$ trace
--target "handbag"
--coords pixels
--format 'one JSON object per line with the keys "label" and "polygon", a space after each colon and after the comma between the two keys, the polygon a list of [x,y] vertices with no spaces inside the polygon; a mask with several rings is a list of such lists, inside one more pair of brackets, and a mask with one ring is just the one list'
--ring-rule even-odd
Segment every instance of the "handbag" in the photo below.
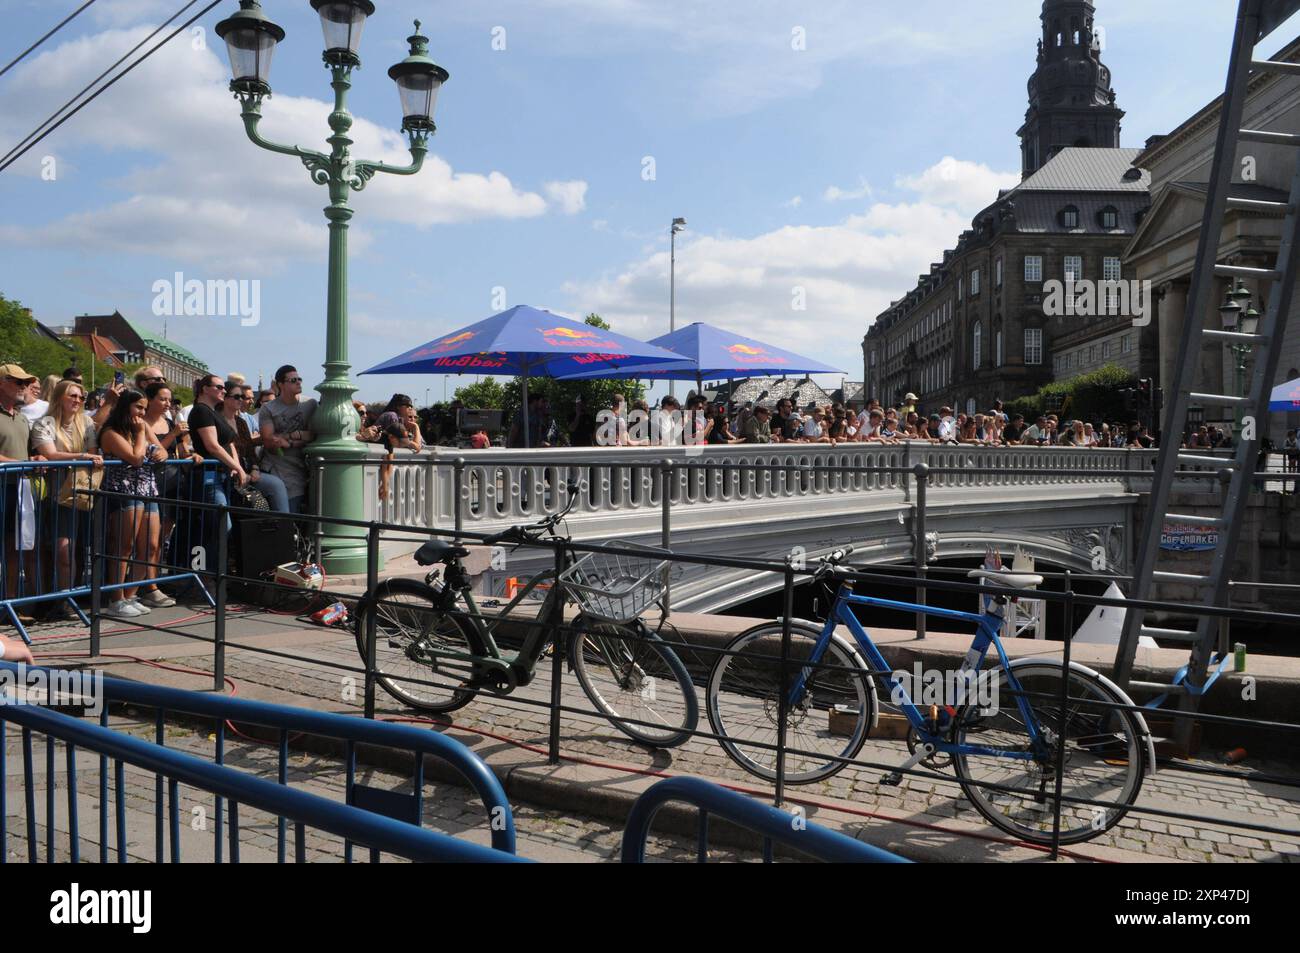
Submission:
{"label": "handbag", "polygon": [[100,490],[104,473],[103,469],[72,467],[69,474],[61,481],[57,499],[58,505],[88,512],[94,508],[95,497],[77,491]]}
{"label": "handbag", "polygon": [[242,487],[232,487],[232,503],[237,507],[270,513],[271,507],[265,495],[253,485]]}

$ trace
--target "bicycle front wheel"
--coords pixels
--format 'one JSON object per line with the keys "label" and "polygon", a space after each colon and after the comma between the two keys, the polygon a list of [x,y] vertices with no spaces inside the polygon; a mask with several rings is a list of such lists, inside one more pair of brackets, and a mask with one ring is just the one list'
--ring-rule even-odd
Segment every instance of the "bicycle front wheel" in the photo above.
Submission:
{"label": "bicycle front wheel", "polygon": [[[795,784],[813,783],[838,773],[859,752],[866,738],[875,710],[874,688],[853,652],[833,637],[817,664],[825,668],[809,667],[821,630],[796,624],[792,625],[789,655],[791,682],[803,672],[805,689],[787,711],[785,782]],[[707,708],[710,722],[726,753],[748,772],[771,782],[777,778],[783,629],[781,623],[767,623],[746,631],[730,643],[715,664],[708,682]]]}
{"label": "bicycle front wheel", "polygon": [[358,604],[356,615],[356,640],[363,662],[367,659],[366,635],[368,618],[373,612],[376,638],[375,659],[378,685],[403,704],[428,712],[449,712],[462,707],[473,699],[475,693],[466,686],[479,669],[472,660],[447,657],[444,653],[482,657],[487,653],[478,635],[470,625],[440,608],[441,591],[416,580],[396,578],[384,582]]}
{"label": "bicycle front wheel", "polygon": [[660,748],[676,747],[688,739],[698,724],[698,704],[690,675],[678,656],[658,635],[648,630],[640,621],[627,625],[617,625],[580,616],[576,623],[570,658],[580,684],[591,702],[622,732],[637,741]]}
{"label": "bicycle front wheel", "polygon": [[[1107,707],[1125,702],[1094,673],[1070,669],[1063,687],[1063,666],[1048,662],[1014,666],[1014,674],[1025,694],[1025,702],[1042,740],[1036,747],[1031,741],[1024,712],[1013,695],[1006,669],[987,673],[989,688],[985,696],[957,710],[953,740],[978,750],[957,753],[954,758],[956,772],[968,799],[991,823],[1019,839],[1049,845],[1053,840],[1056,755],[1064,734],[1063,796],[1091,801],[1096,804],[1061,803],[1060,842],[1079,843],[1103,833],[1119,821],[1137,798],[1147,764],[1146,743],[1131,712]],[[1017,789],[1006,791],[984,787],[982,783]],[[1060,704],[1064,686],[1066,703]]]}

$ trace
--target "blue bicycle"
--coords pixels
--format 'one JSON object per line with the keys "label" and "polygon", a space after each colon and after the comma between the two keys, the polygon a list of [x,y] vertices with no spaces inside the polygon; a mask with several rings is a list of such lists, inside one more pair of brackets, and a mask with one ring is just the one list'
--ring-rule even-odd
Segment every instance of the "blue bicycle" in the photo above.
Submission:
{"label": "blue bicycle", "polygon": [[[988,821],[1018,838],[1038,843],[1052,842],[1056,757],[1062,734],[1065,741],[1062,795],[1096,804],[1062,803],[1060,835],[1063,844],[1088,840],[1115,825],[1136,800],[1146,771],[1154,767],[1154,746],[1142,715],[1111,706],[1133,704],[1121,689],[1100,674],[1072,661],[1068,673],[1060,662],[1035,658],[1009,659],[998,636],[1008,598],[994,597],[988,613],[978,614],[855,595],[838,566],[853,550],[848,546],[823,559],[814,579],[828,587],[840,582],[824,625],[792,620],[789,653],[785,781],[799,785],[833,776],[857,755],[879,718],[875,678],[883,678],[893,703],[909,721],[909,758],[880,783],[897,786],[917,764],[937,771],[952,766],[966,796]],[[715,663],[708,681],[707,706],[710,721],[728,755],[746,770],[769,781],[775,780],[781,695],[782,624],[764,623],[737,636]],[[894,609],[975,624],[975,637],[959,671],[919,686],[897,673],[874,677],[867,671],[888,672],[892,669],[852,611],[854,606]],[[1028,588],[1032,577],[980,571],[1010,588]],[[983,668],[991,647],[997,652],[993,668]],[[853,635],[851,642],[836,631],[841,624]],[[944,698],[931,697],[941,681]]]}

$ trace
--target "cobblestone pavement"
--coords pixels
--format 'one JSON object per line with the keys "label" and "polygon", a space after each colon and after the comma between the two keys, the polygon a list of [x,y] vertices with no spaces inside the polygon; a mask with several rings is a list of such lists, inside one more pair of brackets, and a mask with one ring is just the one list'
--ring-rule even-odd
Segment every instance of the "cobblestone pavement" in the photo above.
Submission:
{"label": "cobblestone pavement", "polygon": [[[531,859],[554,862],[617,862],[621,853],[622,825],[522,805],[512,806],[517,835],[517,853]],[[489,847],[488,815],[481,801],[468,790],[453,784],[426,782],[424,793],[423,827]],[[158,802],[155,775],[126,764],[124,773],[127,810],[127,854],[131,861],[153,862],[156,855],[155,806]],[[215,799],[210,793],[179,785],[182,861],[209,862],[214,859]],[[24,862],[28,855],[20,731],[7,731],[7,830],[5,857],[10,862]],[[99,860],[99,756],[79,751],[77,795],[80,860]],[[344,800],[344,765],[334,758],[290,751],[287,775],[289,785],[340,802]],[[240,805],[240,862],[274,862],[278,852],[278,821],[274,816]],[[278,756],[275,747],[227,735],[226,765],[274,781],[278,776]],[[55,801],[55,860],[70,861],[66,757],[61,743],[56,746]],[[47,780],[43,739],[37,739],[33,784],[39,858],[47,856]],[[652,835],[647,844],[648,862],[693,861],[695,844],[680,837]],[[166,745],[211,761],[214,749],[213,738],[183,726],[168,726]],[[308,862],[341,862],[345,855],[341,838],[310,829],[303,838]],[[357,783],[409,793],[411,777],[358,765]],[[762,859],[757,850],[712,849],[710,861],[755,862]],[[153,742],[154,724],[115,717],[113,727]],[[286,831],[286,859],[294,858],[294,829],[291,823]],[[115,821],[110,813],[109,858],[116,860]],[[369,850],[357,847],[353,853],[354,862],[369,862]],[[223,829],[223,860],[229,860],[229,825]],[[116,805],[110,777],[109,805]],[[384,853],[382,861],[402,860]],[[165,855],[169,857],[170,841],[164,840]]]}
{"label": "cobblestone pavement", "polygon": [[[899,787],[880,786],[881,769],[851,766],[828,780],[788,790],[789,796],[836,800],[838,813],[822,815],[810,808],[809,818],[825,820],[846,833],[871,842],[884,821],[869,815],[878,812],[911,825],[918,844],[928,840],[927,825],[983,831],[984,836],[998,835],[966,801],[951,772],[927,777],[907,777]],[[1300,789],[1267,782],[1266,776],[1300,777],[1300,765],[1250,758],[1238,777],[1218,777],[1165,767],[1145,780],[1137,806],[1300,831]],[[771,786],[738,767],[712,739],[697,738],[671,751],[654,751],[630,741],[593,710],[571,673],[566,673],[561,695],[564,704],[591,714],[565,712],[561,722],[561,749],[566,758],[628,767],[643,772],[695,775],[722,781],[761,797],[771,797]],[[285,650],[302,659],[285,659],[232,649],[227,658],[227,673],[240,691],[258,686],[262,697],[292,704],[295,697],[316,699],[319,706],[339,712],[362,712],[361,677],[344,669],[361,665],[351,633],[332,634],[311,629],[321,637]],[[1300,862],[1300,836],[1235,830],[1224,824],[1163,818],[1131,812],[1115,828],[1088,843],[1135,852],[1152,859],[1201,862],[1264,861]],[[457,735],[491,763],[506,742],[545,750],[549,726],[550,660],[540,663],[536,681],[505,698],[483,695],[444,720]],[[585,841],[608,852],[616,848],[618,824],[582,821],[520,806],[521,846],[525,827],[533,821],[559,829],[574,823],[573,837],[581,842],[585,833],[604,830]],[[906,759],[906,747],[901,741],[868,740],[858,758],[891,768]],[[377,696],[379,718],[410,718],[416,715],[380,691]],[[182,666],[210,671],[210,660],[201,655],[175,660]],[[1211,761],[1191,762],[1192,769],[1219,767]],[[708,721],[701,710],[700,730],[708,730]],[[204,679],[195,679],[195,688],[208,688]],[[986,860],[1001,856],[992,847]],[[61,640],[47,646],[51,650],[64,645]],[[285,627],[298,624],[285,617]]]}
{"label": "cobblestone pavement", "polygon": [[[1139,852],[1152,858],[1200,862],[1247,861],[1300,862],[1300,837],[1233,830],[1230,826],[1147,816],[1131,811],[1114,829],[1090,842]],[[1300,831],[1300,789],[1240,777],[1224,778],[1164,768],[1145,780],[1137,806],[1234,820]],[[771,787],[737,766],[712,739],[697,738],[671,751],[652,751],[628,740],[596,712],[562,715],[561,748],[565,755],[675,774],[691,774],[738,784],[760,795],[771,796]],[[789,792],[850,801],[858,811],[900,811],[917,824],[946,824],[956,819],[986,824],[964,798],[951,773],[930,778],[907,777],[896,789],[879,785],[881,770],[851,766],[830,779]],[[297,649],[308,661],[268,659],[244,652],[228,659],[227,672],[232,679],[328,700],[342,710],[360,710],[360,688],[325,663],[358,664],[355,640],[345,635],[334,642]],[[480,734],[485,744],[494,736],[545,749],[550,713],[538,704],[549,700],[549,663],[539,667],[538,679],[506,699],[484,695],[449,717],[456,730]],[[871,740],[858,759],[895,767],[908,756],[902,741]],[[567,674],[561,697],[565,706],[592,710],[573,677]],[[1297,777],[1297,766],[1251,760],[1254,773]],[[409,717],[414,714],[380,692],[377,697],[379,717]],[[869,819],[848,824],[846,832],[859,834],[872,823]],[[207,669],[207,663],[192,659],[186,662]],[[1212,762],[1193,762],[1193,767],[1213,767]],[[701,711],[701,729],[709,728]]]}

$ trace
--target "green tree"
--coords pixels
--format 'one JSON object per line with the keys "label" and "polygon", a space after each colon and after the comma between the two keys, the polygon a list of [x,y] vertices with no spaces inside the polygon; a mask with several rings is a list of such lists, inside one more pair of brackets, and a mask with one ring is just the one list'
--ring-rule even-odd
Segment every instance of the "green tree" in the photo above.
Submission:
{"label": "green tree", "polygon": [[506,389],[496,377],[486,377],[477,382],[459,387],[454,391],[454,397],[462,402],[465,407],[471,409],[499,409],[503,407],[506,399]]}
{"label": "green tree", "polygon": [[1134,412],[1126,410],[1121,389],[1136,386],[1136,376],[1114,364],[1108,364],[1098,369],[1066,380],[1047,384],[1035,394],[1006,402],[1003,409],[1010,415],[1021,414],[1031,423],[1038,415],[1051,412],[1057,413],[1064,419],[1079,419],[1089,422],[1129,421]]}
{"label": "green tree", "polygon": [[87,387],[91,386],[92,378],[97,386],[112,382],[115,369],[101,361],[96,360],[88,347],[78,340],[55,342],[37,331],[35,322],[18,301],[6,298],[0,293],[0,363],[18,363],[29,373],[41,379],[50,374],[59,376],[71,365],[80,369]]}

